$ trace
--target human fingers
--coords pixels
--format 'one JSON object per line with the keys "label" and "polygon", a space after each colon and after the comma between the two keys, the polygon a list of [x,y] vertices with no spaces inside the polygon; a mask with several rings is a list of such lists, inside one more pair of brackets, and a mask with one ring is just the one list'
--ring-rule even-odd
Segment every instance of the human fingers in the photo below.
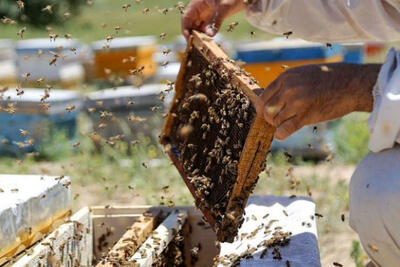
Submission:
{"label": "human fingers", "polygon": [[275,134],[275,138],[278,140],[283,140],[285,139],[298,130],[302,127],[297,116],[293,116],[282,123],[276,130]]}
{"label": "human fingers", "polygon": [[181,22],[182,33],[187,40],[190,36],[192,30],[198,30],[204,32],[205,26],[210,24],[211,21],[215,15],[217,7],[216,0],[195,0],[191,1],[187,8],[182,17]]}

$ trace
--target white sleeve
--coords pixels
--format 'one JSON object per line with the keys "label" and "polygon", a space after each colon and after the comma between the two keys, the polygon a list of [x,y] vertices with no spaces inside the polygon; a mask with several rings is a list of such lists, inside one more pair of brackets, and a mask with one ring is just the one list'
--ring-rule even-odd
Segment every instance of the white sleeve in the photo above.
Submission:
{"label": "white sleeve", "polygon": [[372,41],[381,42],[396,41],[400,40],[400,0],[253,0],[248,6],[246,12],[249,22],[255,26],[269,32],[281,35],[283,32],[293,32],[292,36],[310,41],[323,42],[363,42]]}
{"label": "white sleeve", "polygon": [[400,143],[400,50],[396,51],[392,48],[388,53],[387,58],[380,71],[377,82],[373,90],[374,100],[374,107],[368,122],[369,128],[371,133],[369,147],[372,152],[379,152],[385,149],[392,148],[395,143]]}

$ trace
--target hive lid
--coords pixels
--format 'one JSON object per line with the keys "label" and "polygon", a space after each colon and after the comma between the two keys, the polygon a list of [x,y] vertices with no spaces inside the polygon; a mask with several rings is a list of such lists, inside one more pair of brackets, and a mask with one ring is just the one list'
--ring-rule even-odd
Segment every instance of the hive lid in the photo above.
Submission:
{"label": "hive lid", "polygon": [[73,47],[75,47],[79,46],[79,41],[62,38],[58,39],[58,38],[54,41],[50,41],[49,38],[39,38],[35,39],[29,39],[18,41],[16,44],[16,49],[18,53],[26,52],[30,52],[37,53],[38,50],[49,51],[57,50],[58,47],[62,46],[63,50],[67,50]]}
{"label": "hive lid", "polygon": [[115,38],[108,42],[106,40],[102,40],[96,41],[92,43],[92,48],[96,51],[103,50],[104,45],[107,44],[109,45],[109,50],[118,49],[130,48],[143,46],[147,46],[156,44],[156,38],[153,36],[137,36],[133,37],[127,37]]}
{"label": "hive lid", "polygon": [[61,113],[66,112],[66,108],[69,106],[75,106],[74,110],[78,110],[83,106],[83,101],[79,93],[74,91],[57,89],[52,89],[49,94],[50,96],[44,101],[50,104],[50,107],[47,111],[41,107],[42,102],[40,101],[45,94],[45,89],[29,88],[20,89],[24,92],[22,95],[17,95],[17,91],[14,89],[10,89],[3,93],[0,100],[0,104],[5,104],[16,103],[16,113],[23,113],[27,112],[36,114],[39,113],[44,113],[48,114]]}

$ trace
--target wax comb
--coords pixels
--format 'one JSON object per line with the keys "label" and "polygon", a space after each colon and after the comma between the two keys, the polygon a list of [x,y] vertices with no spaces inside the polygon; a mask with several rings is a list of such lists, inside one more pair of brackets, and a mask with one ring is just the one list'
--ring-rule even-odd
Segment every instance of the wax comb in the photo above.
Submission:
{"label": "wax comb", "polygon": [[198,32],[193,32],[188,44],[175,86],[175,94],[168,113],[160,140],[186,184],[195,199],[195,203],[217,234],[218,240],[225,242],[232,242],[243,219],[243,215],[245,204],[257,181],[260,173],[265,167],[267,154],[274,134],[275,129],[263,119],[261,110],[262,104],[257,93],[262,92],[256,81],[227,56],[222,49],[207,36]]}

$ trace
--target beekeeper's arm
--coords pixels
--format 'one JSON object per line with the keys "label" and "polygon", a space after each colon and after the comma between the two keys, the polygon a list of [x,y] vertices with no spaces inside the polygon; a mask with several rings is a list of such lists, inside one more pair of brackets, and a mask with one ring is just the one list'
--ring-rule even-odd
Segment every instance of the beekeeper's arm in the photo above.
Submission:
{"label": "beekeeper's arm", "polygon": [[[348,42],[371,41],[390,42],[400,40],[400,0],[257,0],[253,0],[246,8],[247,17],[250,23],[257,27],[272,33],[281,34],[285,32],[292,32],[292,36],[311,41],[326,42]],[[394,143],[400,143],[400,52],[391,49],[383,66],[380,70],[379,77],[374,87],[372,94],[374,98],[373,111],[369,120],[371,135],[369,147],[372,151],[376,152],[393,147]],[[299,127],[294,116],[292,120],[287,120],[285,127],[289,127],[289,132],[282,128],[286,136]],[[376,78],[377,65],[369,67],[364,65],[366,73],[365,79]],[[268,105],[266,105],[266,114],[267,120],[272,120],[271,116],[268,116]],[[315,112],[310,102],[309,113]],[[268,97],[264,96],[266,101],[270,101]],[[328,94],[322,97],[329,99]],[[301,81],[298,86],[304,86]],[[338,100],[342,97],[335,95]],[[356,98],[357,93],[353,92]],[[330,119],[329,114],[326,119]],[[303,124],[308,123],[303,120]]]}

